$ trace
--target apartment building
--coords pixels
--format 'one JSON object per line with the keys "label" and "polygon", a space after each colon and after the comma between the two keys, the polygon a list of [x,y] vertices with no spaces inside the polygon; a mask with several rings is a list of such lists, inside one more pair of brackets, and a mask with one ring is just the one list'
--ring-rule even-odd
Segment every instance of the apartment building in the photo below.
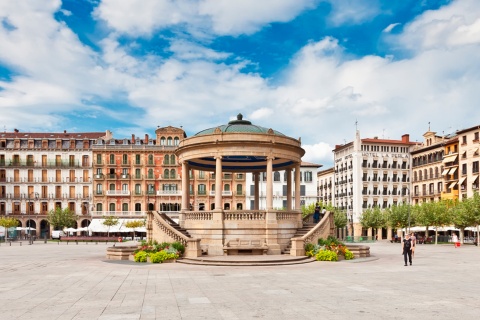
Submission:
{"label": "apartment building", "polygon": [[477,125],[457,132],[459,143],[459,180],[458,184],[459,188],[459,198],[460,200],[465,198],[472,197],[474,193],[479,191],[479,171],[480,149],[480,142],[479,138],[480,132],[480,126]]}
{"label": "apartment building", "polygon": [[[401,202],[410,202],[409,196],[410,190],[410,150],[416,143],[410,142],[408,134],[403,135],[401,140],[381,139],[377,137],[361,139],[358,130],[354,141],[341,145],[337,145],[333,151],[334,155],[334,188],[333,205],[341,210],[345,210],[349,219],[353,224],[353,236],[370,235],[370,230],[363,230],[359,220],[364,210],[378,206],[386,208]],[[382,230],[377,238],[391,237],[391,230]]]}
{"label": "apartment building", "polygon": [[324,204],[333,204],[334,198],[333,196],[335,192],[334,177],[335,177],[334,173],[334,168],[332,167],[325,170],[319,171],[317,173],[317,178],[318,184],[317,188],[318,192],[318,200]]}
{"label": "apartment building", "polygon": [[442,136],[438,136],[435,132],[429,130],[423,135],[424,139],[423,144],[414,145],[411,152],[412,158],[412,191],[411,195],[412,199],[412,204],[416,204],[424,202],[437,201],[441,200],[445,184],[445,178],[452,169],[445,169],[444,161],[450,161],[450,157],[444,160],[445,148],[445,144],[449,139]]}
{"label": "apartment building", "polygon": [[134,135],[130,138],[118,139],[99,139],[92,145],[93,157],[93,200],[92,217],[111,216],[137,218],[146,217],[147,210],[153,210],[165,212],[179,212],[181,203],[181,166],[176,159],[175,151],[181,139],[186,137],[184,129],[169,126],[167,127],[159,127],[155,132],[156,136],[152,139],[146,134],[143,139]]}
{"label": "apartment building", "polygon": [[[43,133],[21,132],[15,129],[14,132],[5,132],[0,134],[0,215],[12,215],[20,221],[22,227],[34,228],[38,236],[49,234],[49,228],[46,218],[47,213],[57,207],[68,208],[81,216],[87,214],[92,200],[92,146],[98,138],[108,139],[111,135],[110,131],[102,132],[84,132],[72,133],[65,131],[61,133]],[[84,222],[80,219],[79,224]]]}

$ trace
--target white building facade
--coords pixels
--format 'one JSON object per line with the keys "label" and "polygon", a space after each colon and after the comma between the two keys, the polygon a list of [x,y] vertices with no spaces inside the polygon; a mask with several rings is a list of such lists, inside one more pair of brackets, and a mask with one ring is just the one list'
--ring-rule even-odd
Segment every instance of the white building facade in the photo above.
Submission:
{"label": "white building facade", "polygon": [[[363,212],[367,209],[375,207],[387,208],[398,203],[405,202],[410,203],[410,148],[416,144],[409,141],[409,135],[403,135],[401,140],[394,140],[373,138],[361,139],[359,131],[357,131],[355,140],[344,145],[337,145],[334,151],[334,187],[333,206],[345,211],[350,222],[349,233],[355,236],[367,235],[371,236],[371,230],[363,230],[360,221]],[[391,237],[391,230],[381,230],[378,235],[378,239]]]}
{"label": "white building facade", "polygon": [[[303,206],[307,206],[318,201],[317,188],[317,170],[321,165],[306,162],[302,162],[300,169],[300,194],[301,198],[300,203]],[[273,208],[278,209],[287,208],[287,181],[286,171],[273,171]],[[254,181],[252,173],[246,173],[247,209],[252,210],[254,209]],[[266,210],[266,173],[264,172],[259,175],[260,179],[259,184],[259,210]],[[292,169],[292,180],[293,182],[295,172]]]}

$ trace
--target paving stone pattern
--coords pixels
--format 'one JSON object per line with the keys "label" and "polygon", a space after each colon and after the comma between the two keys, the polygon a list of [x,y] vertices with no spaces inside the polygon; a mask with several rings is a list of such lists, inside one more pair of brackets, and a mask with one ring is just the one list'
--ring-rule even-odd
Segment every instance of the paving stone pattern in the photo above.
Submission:
{"label": "paving stone pattern", "polygon": [[236,266],[232,267],[187,265],[178,263],[160,264],[140,264],[127,261],[105,261],[107,244],[84,244],[72,245],[37,242],[33,245],[0,244],[0,319],[258,319],[448,319],[476,319],[480,313],[480,249],[472,245],[455,248],[451,245],[418,245],[412,267],[404,267],[401,245],[382,242],[371,244],[372,257],[355,261],[321,262],[282,266]]}

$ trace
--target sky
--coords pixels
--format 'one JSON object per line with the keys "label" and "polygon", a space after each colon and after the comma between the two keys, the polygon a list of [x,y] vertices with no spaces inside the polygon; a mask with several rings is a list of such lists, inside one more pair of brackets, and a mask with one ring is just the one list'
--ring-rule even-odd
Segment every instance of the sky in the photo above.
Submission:
{"label": "sky", "polygon": [[112,131],[115,138],[150,135],[160,126],[182,127],[190,137],[201,130],[228,123],[240,113],[253,124],[274,129],[294,138],[300,138],[306,152],[303,161],[332,166],[334,146],[352,141],[358,128],[362,138],[400,139],[403,134],[410,134],[411,141],[424,141],[422,136],[429,128],[441,135],[480,124],[480,0],[182,0],[1,0],[0,5],[0,127],[8,132],[18,129],[22,132],[57,132]]}

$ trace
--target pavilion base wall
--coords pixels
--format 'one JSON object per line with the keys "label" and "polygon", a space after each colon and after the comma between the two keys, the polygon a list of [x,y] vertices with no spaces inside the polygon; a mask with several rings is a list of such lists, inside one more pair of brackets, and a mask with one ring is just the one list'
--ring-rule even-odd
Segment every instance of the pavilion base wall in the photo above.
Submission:
{"label": "pavilion base wall", "polygon": [[[223,248],[228,245],[229,241],[244,240],[256,240],[269,247],[267,254],[272,255],[281,254],[282,250],[288,247],[291,239],[297,231],[297,229],[302,227],[303,223],[301,219],[301,214],[295,212],[287,214],[283,211],[282,214],[274,215],[266,213],[254,215],[253,219],[251,214],[248,219],[238,213],[233,216],[225,213],[221,216],[228,219],[214,219],[216,214],[186,214],[187,219],[183,220],[183,226],[193,238],[200,239],[200,244],[203,253],[212,256],[225,254]],[[264,219],[269,216],[272,219]]]}

